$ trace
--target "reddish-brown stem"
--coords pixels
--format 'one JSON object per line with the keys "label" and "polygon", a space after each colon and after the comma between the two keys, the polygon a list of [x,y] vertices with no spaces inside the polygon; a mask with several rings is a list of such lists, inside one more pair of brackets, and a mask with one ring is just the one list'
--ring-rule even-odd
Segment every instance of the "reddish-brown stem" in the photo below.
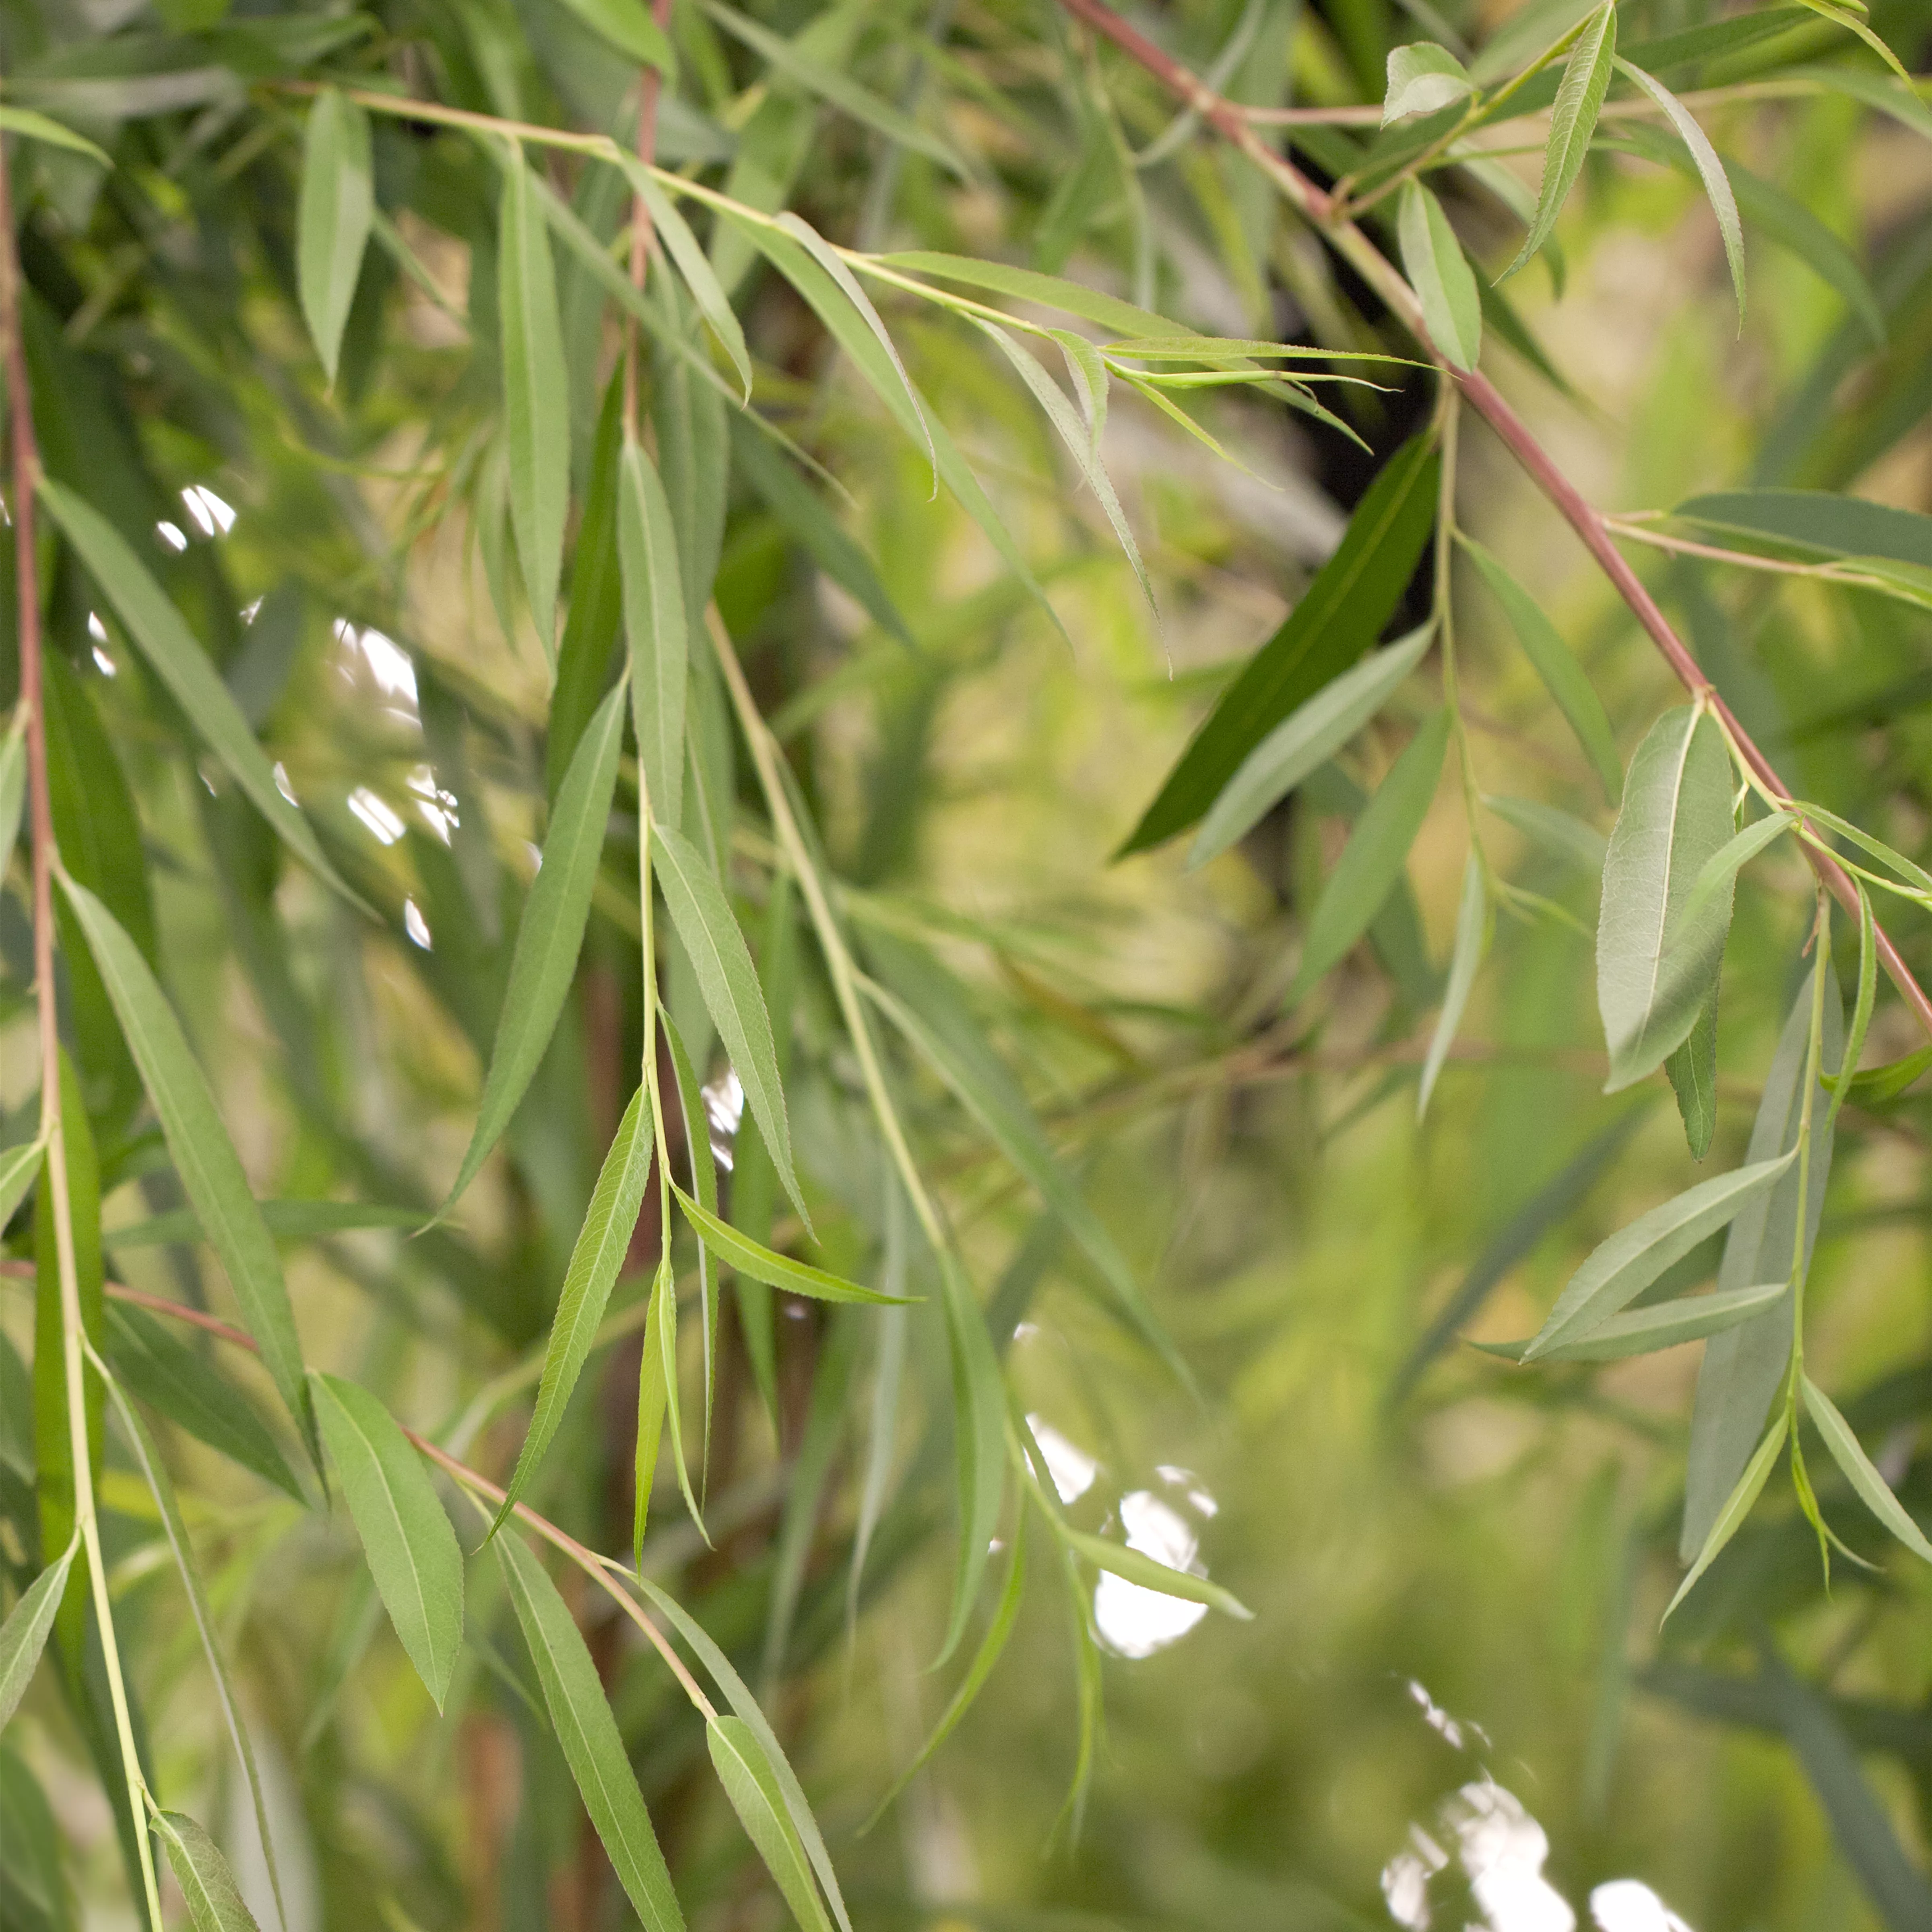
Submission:
{"label": "reddish-brown stem", "polygon": [[[1456,370],[1438,352],[1428,334],[1419,301],[1400,272],[1357,224],[1339,216],[1332,197],[1268,146],[1238,106],[1216,94],[1190,70],[1132,27],[1100,0],[1060,0],[1064,8],[1108,38],[1253,161],[1378,295],[1469,400],[1577,535],[1687,689],[1719,716],[1746,764],[1774,796],[1787,802],[1791,795],[1770,763],[1718,694],[1618,548],[1602,514],[1584,498],[1486,375]],[[1882,927],[1875,932],[1880,960],[1898,992],[1932,1034],[1932,1003]],[[1826,889],[1856,918],[1859,903],[1856,886],[1831,855],[1808,845],[1805,854]]]}

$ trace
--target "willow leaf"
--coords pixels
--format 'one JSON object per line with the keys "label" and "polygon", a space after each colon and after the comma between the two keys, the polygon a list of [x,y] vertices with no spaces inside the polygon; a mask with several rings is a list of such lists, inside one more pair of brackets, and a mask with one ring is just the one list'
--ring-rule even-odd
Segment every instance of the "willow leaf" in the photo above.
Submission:
{"label": "willow leaf", "polygon": [[1742,868],[1798,821],[1796,812],[1780,809],[1738,831],[1703,864],[1693,881],[1689,893],[1673,914],[1666,946],[1675,946],[1681,935],[1693,933],[1706,910],[1726,892]]}
{"label": "willow leaf", "polygon": [[0,868],[9,862],[17,844],[25,796],[26,776],[25,736],[22,724],[17,721],[0,747]]}
{"label": "willow leaf", "polygon": [[831,1924],[813,1877],[811,1866],[760,1742],[740,1718],[730,1715],[712,1717],[707,1723],[707,1741],[713,1766],[729,1800],[802,1932],[831,1932]]}
{"label": "willow leaf", "polygon": [[826,1301],[886,1306],[906,1305],[909,1298],[884,1294],[779,1254],[748,1238],[706,1209],[674,1184],[673,1190],[698,1237],[722,1262],[754,1279],[788,1292]]}
{"label": "willow leaf", "polygon": [[666,194],[652,171],[634,155],[620,148],[618,159],[635,194],[644,203],[652,222],[705,320],[727,352],[741,381],[744,401],[749,405],[753,387],[752,368],[742,326],[707,256],[676,204]]}
{"label": "willow leaf", "polygon": [[1826,490],[1780,488],[1708,494],[1678,503],[1672,514],[1678,518],[1757,545],[1774,553],[1822,560],[1880,558],[1922,567],[1932,567],[1932,515]]}
{"label": "willow leaf", "polygon": [[1796,1150],[1772,1159],[1760,1160],[1700,1184],[1641,1216],[1600,1244],[1570,1279],[1546,1320],[1525,1352],[1525,1360],[1534,1360],[1556,1345],[1590,1334],[1601,1320],[1616,1313],[1701,1241],[1730,1224],[1752,1200],[1770,1189],[1793,1166]]}
{"label": "willow leaf", "polygon": [[95,580],[152,671],[172,695],[197,732],[271,826],[306,865],[352,903],[363,906],[327,859],[308,822],[278,787],[273,768],[226,686],[160,585],[112,524],[78,493],[45,476],[38,485],[40,500],[92,577]]}
{"label": "willow leaf", "polygon": [[1801,1389],[1804,1407],[1832,1456],[1859,1497],[1877,1520],[1898,1540],[1922,1558],[1932,1563],[1932,1544],[1862,1449],[1848,1422],[1824,1392],[1808,1376],[1800,1376]]}
{"label": "willow leaf", "polygon": [[4,1228],[38,1178],[44,1151],[44,1143],[38,1138],[0,1154],[0,1230]]}
{"label": "willow leaf", "polygon": [[809,1228],[810,1222],[794,1168],[789,1126],[770,1021],[752,961],[735,917],[714,873],[683,835],[660,822],[652,832],[657,874],[674,926],[697,974],[706,1006],[737,1075],[749,1107],[786,1192]]}
{"label": "willow leaf", "polygon": [[1472,851],[1466,861],[1448,978],[1439,1015],[1424,1064],[1416,1106],[1418,1121],[1425,1115],[1433,1088],[1456,1034],[1489,939],[1491,924],[1486,881],[1480,859]]}
{"label": "willow leaf", "polygon": [[507,1126],[544,1055],[573,977],[585,930],[615,783],[623,733],[625,680],[604,698],[579,742],[558,794],[538,870],[525,902],[475,1129],[441,1214],[446,1214],[467,1188]]}
{"label": "willow leaf", "polygon": [[518,1535],[498,1537],[493,1547],[535,1667],[550,1723],[592,1822],[626,1895],[648,1932],[683,1932],[682,1912],[594,1661],[572,1615],[539,1562]]}
{"label": "willow leaf", "polygon": [[602,1163],[586,1216],[576,1238],[548,1340],[534,1412],[502,1504],[490,1527],[494,1537],[524,1493],[558,1428],[596,1336],[638,1219],[654,1150],[646,1088],[640,1084],[633,1094]]}
{"label": "willow leaf", "polygon": [[1445,706],[1426,721],[1394,764],[1358,820],[1310,918],[1301,960],[1288,998],[1291,1004],[1303,998],[1318,980],[1342,959],[1370,925],[1397,882],[1436,793],[1449,739],[1451,719]]}
{"label": "willow leaf", "polygon": [[[693,1195],[702,1209],[716,1218],[719,1218],[718,1165],[710,1138],[710,1130],[699,1078],[669,1010],[660,1002],[658,1014],[672,1061]],[[700,1239],[698,1255],[704,1388],[704,1437],[707,1465],[714,1394],[718,1341],[718,1283],[709,1251]]]}
{"label": "willow leaf", "polygon": [[955,1462],[959,1519],[954,1593],[947,1630],[936,1664],[943,1664],[956,1649],[964,1634],[983,1575],[1004,1493],[1005,1389],[986,1324],[958,1264],[949,1253],[940,1256],[952,1384]]}
{"label": "willow leaf", "polygon": [[1538,844],[1594,879],[1600,875],[1608,842],[1595,829],[1574,814],[1539,801],[1486,794],[1484,806]]}
{"label": "willow leaf", "polygon": [[676,1285],[668,1256],[661,1258],[653,1280],[640,1358],[634,1462],[634,1564],[640,1574],[642,1571],[644,1544],[667,1408],[675,1386]]}
{"label": "willow leaf", "polygon": [[1787,1434],[1786,1418],[1780,1413],[1766,1432],[1716,1516],[1692,1564],[1666,1608],[1663,1621],[1666,1621],[1700,1580],[1745,1520],[1763,1489]]}
{"label": "willow leaf", "polygon": [[[272,1198],[257,1203],[269,1232],[278,1241],[306,1242],[342,1232],[374,1228],[412,1228],[421,1224],[420,1210],[379,1203]],[[173,1210],[104,1230],[104,1240],[110,1247],[118,1250],[197,1242],[205,1237],[192,1208]]]}
{"label": "willow leaf", "polygon": [[317,1372],[312,1375],[318,1418],[374,1580],[400,1640],[440,1711],[442,1707],[463,1637],[464,1564],[454,1533],[417,1453],[378,1399],[353,1383]]}
{"label": "willow leaf", "polygon": [[[1754,1317],[1784,1296],[1787,1284],[1781,1281],[1645,1306],[1612,1317],[1592,1328],[1585,1339],[1547,1348],[1538,1359],[1550,1362],[1604,1362],[1649,1353],[1712,1336]],[[1476,1345],[1488,1352],[1520,1360],[1528,1346],[1526,1342]]]}
{"label": "willow leaf", "polygon": [[617,529],[625,629],[629,656],[634,726],[652,816],[674,826],[681,819],[689,632],[671,512],[655,465],[639,444],[627,435],[621,454]]}
{"label": "willow leaf", "polygon": [[1717,219],[1736,296],[1741,332],[1747,306],[1743,230],[1737,201],[1724,164],[1697,122],[1682,102],[1652,75],[1624,59],[1616,59],[1615,70],[1630,81],[1661,109],[1689,153]]}
{"label": "willow leaf", "polygon": [[674,79],[677,70],[676,57],[670,39],[641,0],[563,0],[571,11],[616,48],[639,64],[654,68],[668,79]]}
{"label": "willow leaf", "polygon": [[304,133],[302,186],[298,214],[298,288],[303,313],[329,382],[335,381],[342,335],[355,293],[374,212],[370,132],[365,110],[332,87],[321,91],[310,111]]}
{"label": "willow leaf", "polygon": [[156,1836],[159,1837],[188,1908],[194,1932],[259,1932],[257,1923],[247,1907],[226,1860],[213,1840],[195,1820],[184,1814],[156,1810],[150,1812]]}
{"label": "willow leaf", "polygon": [[1624,776],[1606,713],[1593,686],[1542,608],[1494,555],[1473,539],[1458,532],[1458,541],[1504,610],[1526,655],[1562,713],[1595,770],[1610,803],[1617,804],[1622,793]]}
{"label": "willow leaf", "polygon": [[1521,249],[1502,279],[1516,273],[1540,249],[1549,236],[1586,156],[1612,72],[1616,40],[1616,16],[1613,0],[1608,0],[1591,17],[1571,49],[1556,95],[1545,152],[1544,172],[1535,218]]}
{"label": "willow leaf", "polygon": [[1211,1607],[1240,1621],[1252,1621],[1253,1613],[1230,1592],[1207,1579],[1172,1567],[1127,1546],[1080,1532],[1056,1521],[1054,1532],[1070,1547],[1100,1568],[1145,1588]]}
{"label": "willow leaf", "polygon": [[1430,41],[1391,48],[1385,61],[1387,82],[1380,123],[1384,128],[1394,122],[1413,115],[1432,113],[1474,94],[1477,86],[1461,62],[1445,47]]}
{"label": "willow leaf", "polygon": [[498,243],[498,297],[511,520],[530,610],[547,650],[554,650],[554,620],[569,494],[570,418],[564,344],[547,226],[520,153],[514,152],[504,170]]}
{"label": "willow leaf", "polygon": [[82,930],[160,1122],[175,1168],[199,1221],[227,1274],[248,1328],[284,1402],[311,1444],[314,1436],[299,1341],[278,1253],[202,1073],[171,1006],[138,949],[103,904],[84,887],[63,876],[62,886]]}
{"label": "willow leaf", "polygon": [[1256,746],[1228,780],[1201,825],[1186,862],[1190,870],[1208,862],[1246,834],[1264,814],[1356,735],[1375,716],[1424,655],[1433,636],[1433,625],[1425,625],[1344,671],[1306,700]]}
{"label": "willow leaf", "polygon": [[1666,1060],[1664,1067],[1674,1093],[1692,1158],[1700,1162],[1707,1156],[1715,1131],[1716,1101],[1718,994],[1714,988],[1687,1039]]}
{"label": "willow leaf", "polygon": [[4,1730],[18,1706],[32,1677],[57,1615],[79,1542],[77,1529],[61,1557],[43,1570],[20,1598],[0,1628],[0,1730]]}
{"label": "willow leaf", "polygon": [[1404,271],[1421,303],[1430,338],[1452,364],[1465,372],[1474,369],[1480,350],[1482,312],[1478,286],[1460,242],[1435,195],[1413,178],[1405,182],[1398,199],[1397,232]]}
{"label": "willow leaf", "polygon": [[1731,764],[1715,719],[1688,706],[1668,711],[1646,736],[1634,760],[1604,867],[1597,944],[1598,998],[1610,1060],[1606,1091],[1617,1091],[1655,1069],[1688,1035],[1718,979],[1732,909],[1728,880],[1693,920],[1679,920],[1702,868],[1732,838]]}
{"label": "willow leaf", "polygon": [[932,250],[908,250],[889,254],[877,258],[887,266],[983,290],[1079,316],[1120,338],[1134,342],[1144,338],[1201,340],[1185,326],[1102,292],[1039,270]]}
{"label": "willow leaf", "polygon": [[112,166],[112,158],[96,143],[46,115],[29,108],[10,104],[0,106],[0,132],[39,141],[82,154],[105,166]]}

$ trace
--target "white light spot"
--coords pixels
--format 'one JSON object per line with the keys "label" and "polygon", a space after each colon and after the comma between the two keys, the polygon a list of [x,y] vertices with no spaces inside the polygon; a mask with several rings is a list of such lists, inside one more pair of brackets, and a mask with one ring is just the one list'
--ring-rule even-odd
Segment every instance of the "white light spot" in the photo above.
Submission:
{"label": "white light spot", "polygon": [[[1421,1712],[1424,1720],[1456,1750],[1465,1748],[1466,1726],[1435,1703],[1428,1690],[1419,1681],[1411,1679],[1406,1685],[1410,1696]],[[1466,1729],[1486,1746],[1491,1742],[1488,1735],[1480,1726],[1470,1722]]]}
{"label": "white light spot", "polygon": [[526,839],[524,842],[525,850],[531,862],[533,874],[541,870],[543,862],[543,855],[541,847]]}
{"label": "white light spot", "polygon": [[278,790],[291,806],[298,806],[299,802],[282,761],[278,760],[272,766],[272,775]]}
{"label": "white light spot", "polygon": [[205,485],[190,485],[182,490],[182,500],[189,514],[207,536],[226,534],[236,521],[236,512],[224,500]]}
{"label": "white light spot", "polygon": [[158,523],[156,528],[158,534],[166,544],[178,553],[184,551],[188,547],[188,539],[184,532],[173,523],[164,520]]}
{"label": "white light spot", "polygon": [[1606,1882],[1595,1888],[1589,1899],[1593,1917],[1601,1932],[1692,1932],[1686,1921],[1668,1909],[1651,1888],[1639,1880],[1627,1879]]}
{"label": "white light spot", "polygon": [[1410,1932],[1426,1932],[1432,1921],[1427,1894],[1430,1879],[1447,1865],[1449,1856],[1418,1826],[1411,1825],[1409,1849],[1396,1855],[1384,1868],[1380,1882],[1390,1915]]}
{"label": "white light spot", "polygon": [[[1174,1642],[1196,1626],[1206,1614],[1206,1606],[1150,1589],[1107,1571],[1101,1574],[1094,1597],[1094,1618],[1102,1640],[1118,1655],[1144,1659]],[[1198,1544],[1186,1522],[1174,1510],[1148,1491],[1130,1492],[1120,1504],[1120,1516],[1128,1546],[1171,1568],[1187,1572],[1193,1570]]]}
{"label": "white light spot", "polygon": [[728,1172],[733,1171],[735,1156],[735,1138],[742,1120],[745,1104],[744,1089],[734,1069],[728,1067],[722,1076],[700,1088],[700,1099],[706,1118],[710,1144],[715,1161]]}
{"label": "white light spot", "polygon": [[1195,1473],[1177,1465],[1159,1465],[1156,1470],[1164,1482],[1181,1490],[1190,1506],[1204,1519],[1210,1519],[1218,1514],[1218,1502]]}
{"label": "white light spot", "polygon": [[384,845],[393,844],[402,836],[405,828],[404,821],[386,802],[367,788],[358,787],[348,796],[348,808]]}
{"label": "white light spot", "polygon": [[1455,1831],[1460,1856],[1474,1898],[1488,1918],[1490,1932],[1573,1932],[1577,1922],[1572,1908],[1541,1874],[1550,1851],[1547,1834],[1510,1792],[1486,1779],[1465,1786],[1444,1809],[1444,1821]]}
{"label": "white light spot", "polygon": [[1040,1332],[1037,1324],[1029,1321],[1022,1321],[1016,1325],[1013,1332],[1013,1340],[1022,1342],[1029,1342],[1037,1337]]}
{"label": "white light spot", "polygon": [[417,812],[438,839],[447,847],[451,842],[452,828],[456,821],[437,805],[420,800],[417,803]]}
{"label": "white light spot", "polygon": [[118,676],[118,667],[111,656],[99,646],[96,644],[92,649],[92,657],[98,668],[104,675],[110,678]]}
{"label": "white light spot", "polygon": [[438,785],[431,767],[422,764],[411,770],[406,780],[410,790],[416,795],[418,812],[442,842],[447,845],[451,842],[451,832],[460,824],[456,796]]}
{"label": "white light spot", "polygon": [[403,698],[412,709],[417,704],[418,694],[413,665],[407,653],[384,634],[372,628],[366,628],[360,633],[360,648],[377,686],[386,696]]}
{"label": "white light spot", "polygon": [[404,922],[408,937],[419,948],[426,951],[432,950],[432,938],[428,922],[412,897],[405,898],[404,909]]}
{"label": "white light spot", "polygon": [[1029,1414],[1026,1419],[1045,1460],[1054,1487],[1063,1504],[1078,1500],[1092,1485],[1098,1470],[1097,1462],[1036,1415]]}
{"label": "white light spot", "polygon": [[88,616],[87,626],[91,638],[98,644],[104,644],[109,641],[109,634],[97,613],[90,611]]}
{"label": "white light spot", "polygon": [[242,608],[239,614],[244,625],[252,625],[260,611],[265,599],[258,596]]}

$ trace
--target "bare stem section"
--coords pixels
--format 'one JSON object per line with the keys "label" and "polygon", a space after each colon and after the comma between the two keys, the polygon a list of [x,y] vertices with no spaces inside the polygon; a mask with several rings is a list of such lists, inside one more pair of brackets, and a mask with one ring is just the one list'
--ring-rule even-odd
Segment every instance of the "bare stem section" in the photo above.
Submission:
{"label": "bare stem section", "polygon": [[0,146],[0,338],[4,338],[6,387],[10,431],[11,508],[15,542],[20,698],[24,716],[31,834],[34,959],[41,1084],[40,1126],[58,1260],[64,1374],[76,1523],[86,1551],[93,1606],[98,1619],[149,1924],[160,1932],[161,1911],[144,1798],[145,1786],[135,1748],[97,1518],[86,1414],[83,1329],[62,1114],[59,1044],[55,990],[52,880],[56,850],[48,778],[34,503],[40,472],[22,332],[20,280],[8,170]]}
{"label": "bare stem section", "polygon": [[[1430,339],[1419,300],[1402,274],[1359,226],[1340,213],[1335,199],[1267,145],[1245,110],[1221,97],[1186,67],[1123,20],[1101,0],[1060,0],[1066,10],[1108,40],[1210,124],[1272,180],[1290,203],[1366,282],[1462,392],[1574,531],[1687,690],[1719,715],[1750,767],[1780,804],[1792,796],[1772,764],[1727,706],[1616,544],[1612,525],[1572,483],[1490,379],[1478,370],[1462,373],[1449,365]],[[1932,1002],[1881,927],[1876,934],[1880,958],[1895,987],[1932,1035]],[[1805,854],[1823,886],[1854,918],[1858,912],[1858,890],[1832,854],[1808,844]]]}

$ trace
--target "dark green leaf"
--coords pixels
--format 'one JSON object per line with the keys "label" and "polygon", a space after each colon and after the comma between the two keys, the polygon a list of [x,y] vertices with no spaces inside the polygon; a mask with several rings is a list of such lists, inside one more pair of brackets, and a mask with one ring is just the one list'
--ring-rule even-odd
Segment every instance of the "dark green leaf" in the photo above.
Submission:
{"label": "dark green leaf", "polygon": [[656,467],[640,446],[627,435],[621,454],[617,529],[625,627],[629,654],[634,726],[652,816],[674,826],[682,817],[686,686],[689,656],[688,620],[670,510]]}
{"label": "dark green leaf", "polygon": [[669,39],[641,0],[563,0],[572,12],[621,52],[639,64],[656,68],[669,79],[676,77],[676,58]]}
{"label": "dark green leaf", "polygon": [[1616,20],[1615,5],[1608,0],[1592,16],[1571,48],[1555,100],[1545,152],[1544,172],[1534,220],[1519,254],[1503,278],[1516,272],[1537,254],[1549,237],[1587,154],[1612,74],[1616,52]]}
{"label": "dark green leaf", "polygon": [[317,1415],[374,1580],[399,1638],[439,1710],[442,1707],[463,1636],[464,1564],[454,1532],[418,1455],[380,1402],[356,1384],[313,1372]]}
{"label": "dark green leaf", "polygon": [[0,1731],[10,1720],[34,1672],[60,1606],[80,1539],[77,1531],[62,1556],[40,1574],[20,1598],[0,1627]]}
{"label": "dark green leaf", "polygon": [[1673,1090],[1693,1159],[1701,1162],[1708,1154],[1714,1133],[1716,1106],[1718,996],[1714,988],[1685,1041],[1666,1058],[1664,1066]]}
{"label": "dark green leaf", "polygon": [[1784,554],[1823,560],[1874,556],[1932,568],[1932,516],[1824,490],[1777,488],[1718,493],[1692,497],[1678,505],[1672,514],[1681,520]]}
{"label": "dark green leaf", "polygon": [[694,1231],[719,1261],[760,1281],[793,1293],[825,1300],[885,1306],[904,1305],[909,1298],[886,1294],[779,1254],[752,1240],[706,1210],[674,1183],[674,1190]]}
{"label": "dark green leaf", "polygon": [[1186,829],[1206,812],[1246,759],[1277,725],[1358,660],[1373,644],[1400,600],[1433,526],[1439,464],[1432,437],[1426,434],[1412,439],[1389,460],[1357,508],[1342,542],[1274,636],[1263,645],[1199,730],[1122,849],[1123,854],[1147,849]]}
{"label": "dark green leaf", "polygon": [[366,111],[334,88],[325,88],[316,97],[305,129],[298,227],[298,286],[303,313],[330,384],[335,381],[342,336],[357,286],[374,210],[370,134]]}

